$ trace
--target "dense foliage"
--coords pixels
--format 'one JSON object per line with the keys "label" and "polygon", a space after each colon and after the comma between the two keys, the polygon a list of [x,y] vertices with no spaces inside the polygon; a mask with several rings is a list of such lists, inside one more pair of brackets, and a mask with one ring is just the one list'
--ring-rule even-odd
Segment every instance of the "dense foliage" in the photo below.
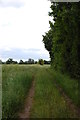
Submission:
{"label": "dense foliage", "polygon": [[51,2],[51,12],[49,12],[49,16],[53,17],[54,25],[53,22],[49,21],[50,26],[50,30],[44,35],[43,36],[43,41],[45,45],[45,47],[49,52],[51,60],[52,67],[63,72],[69,73],[72,77],[80,78],[80,46],[80,40],[79,42],[80,36],[80,32],[79,28],[80,20],[80,2],[70,3],[72,2]]}
{"label": "dense foliage", "polygon": [[44,64],[44,60],[43,59],[39,59],[39,64],[42,65]]}

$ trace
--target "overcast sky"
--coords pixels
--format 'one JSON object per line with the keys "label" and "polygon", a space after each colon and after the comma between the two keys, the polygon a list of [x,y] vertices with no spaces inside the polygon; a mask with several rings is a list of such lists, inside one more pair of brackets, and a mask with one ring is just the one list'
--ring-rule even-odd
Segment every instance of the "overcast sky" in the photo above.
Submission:
{"label": "overcast sky", "polygon": [[49,60],[49,55],[48,51],[44,48],[44,44],[42,42],[42,35],[44,35],[49,29],[49,20],[51,19],[48,15],[49,10],[50,12],[50,2],[47,0],[0,0],[0,59],[4,60],[3,61],[9,58],[12,58],[17,60],[21,59],[25,60],[29,58],[32,58],[36,60],[40,58],[42,58],[48,60]]}

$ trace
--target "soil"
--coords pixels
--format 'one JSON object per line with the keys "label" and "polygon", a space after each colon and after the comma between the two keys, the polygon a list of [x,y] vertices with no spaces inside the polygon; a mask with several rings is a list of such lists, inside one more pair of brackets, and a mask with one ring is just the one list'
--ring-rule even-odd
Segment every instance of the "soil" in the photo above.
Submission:
{"label": "soil", "polygon": [[34,91],[35,81],[33,80],[31,88],[30,88],[28,96],[25,101],[24,110],[20,113],[19,114],[19,118],[29,118],[30,116],[30,111],[33,103]]}

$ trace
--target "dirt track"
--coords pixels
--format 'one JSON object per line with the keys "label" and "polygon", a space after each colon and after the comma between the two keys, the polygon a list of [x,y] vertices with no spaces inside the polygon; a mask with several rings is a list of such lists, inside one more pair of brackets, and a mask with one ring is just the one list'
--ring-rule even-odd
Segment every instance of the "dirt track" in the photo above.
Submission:
{"label": "dirt track", "polygon": [[35,84],[34,77],[33,80],[31,88],[30,88],[28,96],[25,101],[24,110],[20,113],[19,114],[19,118],[29,118],[30,114],[30,111],[32,106],[34,93],[34,88]]}

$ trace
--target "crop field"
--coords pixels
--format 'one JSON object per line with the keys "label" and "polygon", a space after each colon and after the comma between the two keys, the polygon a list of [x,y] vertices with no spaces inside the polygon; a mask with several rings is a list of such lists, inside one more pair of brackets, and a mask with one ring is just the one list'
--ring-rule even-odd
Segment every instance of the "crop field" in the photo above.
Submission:
{"label": "crop field", "polygon": [[[80,117],[78,115],[78,81],[70,78],[70,77],[66,75],[62,75],[61,73],[57,73],[57,72],[51,69],[49,65],[42,65],[44,66],[38,65],[3,65],[2,68],[2,117],[5,118],[19,118],[19,112],[20,114],[23,110],[24,112],[25,104],[25,99],[28,99],[29,93],[30,88],[31,90],[32,83],[34,80],[34,91],[33,100],[30,101],[33,103],[28,103],[26,104],[30,104],[30,111],[29,118],[76,118]],[[60,89],[58,88],[62,88],[62,92],[60,92]],[[28,113],[25,113],[25,117],[26,115]],[[64,96],[62,93],[63,92],[64,92]],[[67,98],[65,97],[66,95],[67,97]],[[68,97],[69,99],[69,100],[67,99]]]}

